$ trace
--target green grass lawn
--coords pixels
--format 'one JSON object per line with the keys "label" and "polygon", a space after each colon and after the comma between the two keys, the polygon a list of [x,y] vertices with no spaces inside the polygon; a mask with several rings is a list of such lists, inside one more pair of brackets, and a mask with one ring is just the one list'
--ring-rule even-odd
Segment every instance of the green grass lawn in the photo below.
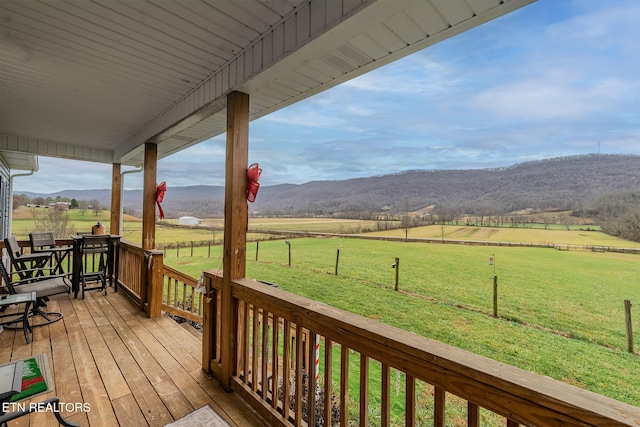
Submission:
{"label": "green grass lawn", "polygon": [[[638,307],[640,303],[640,259],[638,255],[559,251],[552,249],[446,245],[430,243],[380,242],[346,238],[326,238],[291,239],[292,267],[288,267],[288,248],[282,240],[261,241],[256,262],[256,243],[249,243],[247,249],[247,276],[278,283],[280,288],[471,351],[484,356],[544,375],[635,405],[640,405],[640,348]],[[410,228],[408,237],[425,237],[453,239],[636,247],[640,244],[617,239],[596,231],[556,229],[522,229],[444,226]],[[222,269],[222,231],[183,229],[158,224],[156,231],[157,243],[183,243],[214,240],[219,245],[194,249],[194,257],[190,257],[190,248],[166,250],[166,264],[198,278],[202,270]],[[358,229],[358,224],[320,220],[315,226],[307,220],[284,219],[270,225],[263,221],[258,228],[271,226],[279,229],[336,232],[348,226]],[[70,220],[77,231],[88,231],[98,220],[108,226],[109,214],[106,210],[97,216],[90,212],[70,211]],[[623,310],[625,298],[634,304],[635,355],[627,353]],[[33,229],[33,219],[14,217],[13,233],[24,240]],[[139,243],[142,224],[138,221],[125,221],[123,238]],[[492,280],[495,266],[499,289],[499,319],[492,318]],[[396,257],[400,259],[399,292],[393,291],[396,271],[390,267]],[[380,234],[404,237],[404,229]],[[338,248],[340,252],[338,277],[334,275]],[[496,261],[493,267],[487,262],[493,253]]]}
{"label": "green grass lawn", "polygon": [[[422,238],[456,240],[473,240],[499,242],[515,242],[541,244],[625,247],[624,248],[640,247],[640,242],[632,242],[614,237],[599,231],[588,231],[577,227],[570,230],[557,226],[551,226],[547,229],[541,228],[473,227],[449,225],[431,225],[409,229],[407,237],[412,238]],[[391,230],[369,233],[373,235],[405,238],[405,229]]]}
{"label": "green grass lawn", "polygon": [[[259,260],[255,261],[255,242],[248,245],[247,276],[278,283],[280,288],[301,295],[471,351],[478,354],[553,378],[635,405],[640,405],[640,358],[637,351],[640,347],[640,339],[635,339],[636,354],[626,353],[624,299],[640,300],[640,265],[638,256],[606,253],[556,251],[552,249],[491,247],[372,241],[348,238],[320,239],[291,239],[292,267],[288,266],[288,249],[283,241],[259,242]],[[178,258],[169,250],[164,262],[195,277],[204,269],[222,269],[221,248],[217,245],[208,258],[207,248],[195,249],[195,257],[183,256]],[[492,280],[494,269],[488,264],[490,254],[495,254],[499,288],[499,319],[492,318]],[[400,259],[399,292],[394,292],[395,270],[390,267],[396,256]],[[334,275],[337,249],[340,249],[339,275]],[[635,331],[640,330],[637,314],[634,319]]]}

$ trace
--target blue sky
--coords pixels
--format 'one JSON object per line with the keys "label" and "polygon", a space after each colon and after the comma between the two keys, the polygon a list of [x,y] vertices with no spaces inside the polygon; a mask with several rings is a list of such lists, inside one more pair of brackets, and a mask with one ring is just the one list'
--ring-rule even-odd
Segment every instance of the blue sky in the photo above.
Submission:
{"label": "blue sky", "polygon": [[[260,185],[343,179],[393,173],[411,169],[467,169],[500,167],[543,158],[592,153],[640,154],[640,2],[636,0],[539,0],[531,5],[251,123],[250,132],[249,163],[258,162],[263,170]],[[158,161],[158,181],[167,181],[169,198],[172,187],[201,184],[224,185],[224,139],[223,135]],[[40,169],[33,177],[15,179],[14,190],[52,193],[60,190],[111,188],[111,166],[39,157]],[[56,172],[67,167],[85,171],[82,182],[66,180]],[[125,177],[125,188],[142,188],[141,173]]]}

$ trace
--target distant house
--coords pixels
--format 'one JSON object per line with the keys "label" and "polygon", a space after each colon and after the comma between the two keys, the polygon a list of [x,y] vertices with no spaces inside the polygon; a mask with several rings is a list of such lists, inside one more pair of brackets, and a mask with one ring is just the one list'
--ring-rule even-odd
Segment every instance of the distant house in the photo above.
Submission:
{"label": "distant house", "polygon": [[189,216],[183,216],[178,219],[178,224],[181,225],[187,225],[191,226],[200,224],[201,220],[195,217]]}
{"label": "distant house", "polygon": [[54,202],[49,204],[49,207],[52,208],[63,210],[69,210],[71,203],[69,202]]}

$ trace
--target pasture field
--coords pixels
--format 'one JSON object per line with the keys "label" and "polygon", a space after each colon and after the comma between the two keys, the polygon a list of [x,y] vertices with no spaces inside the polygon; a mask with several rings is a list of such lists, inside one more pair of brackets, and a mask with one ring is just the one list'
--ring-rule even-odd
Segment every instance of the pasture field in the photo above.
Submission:
{"label": "pasture field", "polygon": [[[588,231],[584,229],[574,228],[569,230],[565,227],[533,228],[480,227],[457,225],[430,225],[420,227],[410,228],[407,237],[412,238],[426,238],[433,239],[482,241],[503,242],[514,242],[540,244],[573,245],[586,246],[602,246],[631,248],[640,247],[640,242],[633,242],[620,239],[599,231]],[[378,236],[405,238],[405,229],[395,229],[369,233]]]}
{"label": "pasture field", "polygon": [[[247,276],[279,284],[279,288],[301,295],[471,351],[478,354],[578,386],[635,405],[640,405],[640,338],[635,333],[635,354],[626,353],[624,300],[640,301],[640,258],[636,255],[559,251],[552,249],[466,246],[429,243],[384,242],[346,238],[291,239],[292,265],[288,266],[288,248],[283,241],[259,242],[257,262],[255,258],[256,243],[248,243]],[[193,256],[175,257],[175,251],[166,251],[165,263],[197,278],[202,270],[222,269],[221,249],[218,245],[208,258],[207,248],[197,248]],[[499,319],[492,318],[492,278],[495,270],[488,264],[489,254],[494,254],[499,286]],[[400,260],[399,292],[394,292],[395,270],[390,267],[397,256]],[[334,275],[337,249],[341,251],[338,276]],[[640,332],[640,316],[634,311],[634,330]]]}
{"label": "pasture field", "polygon": [[[376,221],[341,219],[319,218],[249,218],[249,240],[268,239],[268,235],[252,232],[252,230],[264,230],[310,232],[345,233],[354,233],[365,232],[376,228]],[[201,242],[212,241],[218,244],[223,240],[223,218],[209,218],[202,220],[201,227],[177,227],[178,219],[166,219],[156,224],[156,241],[158,246],[172,245],[180,243],[185,245],[189,242]],[[69,210],[69,225],[73,232],[88,232],[94,224],[99,221],[109,228],[110,218],[110,211],[102,210],[98,215],[88,209],[84,214],[79,210]],[[32,215],[32,208],[20,207],[13,212],[12,232],[19,240],[28,238],[29,233],[34,230],[35,224]],[[141,243],[142,223],[141,219],[124,215],[122,238],[137,243]],[[43,214],[47,211],[40,208],[38,214]]]}
{"label": "pasture field", "polygon": [[[455,240],[472,240],[498,242],[514,242],[585,246],[590,245],[629,248],[640,247],[640,242],[632,242],[613,237],[599,231],[587,231],[582,228],[572,228],[551,224],[545,229],[542,224],[534,224],[529,228],[507,228],[448,225],[435,225],[410,228],[407,234],[409,238],[421,238]],[[267,235],[254,232],[256,230],[333,233],[365,233],[369,235],[404,238],[406,229],[397,229],[382,231],[374,231],[378,226],[379,221],[324,218],[251,218],[249,220],[249,240],[268,239]],[[223,218],[208,218],[202,220],[202,227],[177,228],[178,219],[166,219],[156,224],[156,240],[160,246],[168,244],[213,241],[217,243],[222,241]],[[75,232],[90,231],[92,225],[99,221],[109,227],[110,211],[103,210],[97,216],[93,211],[68,210],[70,228]],[[34,228],[31,208],[20,207],[13,212],[13,233],[19,239],[27,239],[29,234]],[[140,243],[142,224],[141,219],[125,215],[122,237],[127,240]],[[398,225],[398,222],[389,221],[390,225]]]}
{"label": "pasture field", "polygon": [[[292,266],[288,266],[288,248],[282,239],[249,243],[247,249],[247,276],[279,284],[279,288],[301,295],[468,350],[487,357],[545,375],[640,407],[640,312],[640,255],[565,251],[538,248],[456,245],[432,243],[386,242],[343,237],[291,239]],[[409,229],[408,238],[536,243],[587,246],[636,247],[640,244],[615,238],[600,232],[567,227],[510,228],[446,226],[436,225]],[[165,249],[165,263],[197,278],[203,270],[222,270],[222,219],[203,219],[203,228],[176,228],[177,219],[156,224],[156,239],[158,247],[179,243],[183,248],[191,242],[214,242],[215,246],[196,247],[192,258],[188,249]],[[297,218],[250,218],[248,240],[273,238],[250,231],[263,229],[336,233],[362,233],[377,226],[373,221]],[[109,226],[109,211],[96,215],[92,212],[69,211],[69,221],[76,231],[89,231],[97,221]],[[20,239],[27,239],[35,224],[28,211],[14,212],[13,233]],[[633,302],[634,354],[627,353],[623,303],[626,298]],[[125,217],[123,239],[140,243],[142,224],[139,219]],[[498,319],[492,317],[492,278],[495,273],[498,277],[499,296]],[[390,267],[396,257],[400,259],[399,292],[394,292],[395,270]],[[405,237],[405,229],[369,233],[384,236]],[[336,277],[335,272],[338,248],[341,256]],[[495,266],[489,266],[489,255],[495,256]],[[430,393],[428,387],[418,384],[422,393]],[[372,361],[372,380],[378,369]],[[359,396],[357,387],[349,395]],[[493,420],[482,425],[495,425]],[[402,390],[397,401],[402,402]]]}

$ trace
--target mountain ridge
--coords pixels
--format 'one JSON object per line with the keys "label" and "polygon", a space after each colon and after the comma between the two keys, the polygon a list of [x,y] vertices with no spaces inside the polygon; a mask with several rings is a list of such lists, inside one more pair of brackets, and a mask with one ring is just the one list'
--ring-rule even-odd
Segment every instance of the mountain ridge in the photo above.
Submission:
{"label": "mountain ridge", "polygon": [[[640,155],[588,154],[552,158],[520,163],[505,167],[480,169],[410,170],[385,175],[339,180],[312,181],[302,184],[281,184],[261,187],[255,203],[249,205],[251,212],[269,215],[354,215],[375,214],[382,211],[394,213],[419,210],[433,205],[471,213],[481,211],[499,213],[528,208],[541,209],[553,208],[566,209],[582,209],[591,207],[601,197],[610,193],[640,190]],[[169,185],[163,204],[166,216],[175,217],[184,215],[207,216],[222,216],[224,208],[224,187],[203,185],[173,187]],[[97,190],[66,190],[50,194],[21,192],[29,197],[74,198],[81,200],[98,200],[102,206],[110,205],[111,189]],[[142,190],[124,190],[123,206],[134,211],[141,211]]]}

